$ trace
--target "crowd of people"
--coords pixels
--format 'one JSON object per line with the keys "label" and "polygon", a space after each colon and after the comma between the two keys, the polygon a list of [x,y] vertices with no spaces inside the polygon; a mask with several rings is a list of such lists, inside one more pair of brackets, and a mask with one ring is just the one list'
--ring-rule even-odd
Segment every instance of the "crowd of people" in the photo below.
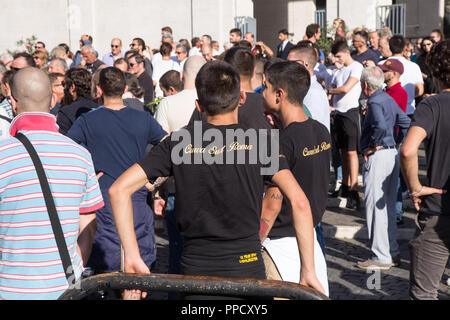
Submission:
{"label": "crowd of people", "polygon": [[[372,253],[357,263],[358,268],[387,270],[400,264],[397,225],[402,223],[404,196],[410,196],[416,208],[418,232],[411,242],[410,293],[411,299],[437,299],[437,291],[449,254],[450,215],[448,138],[450,114],[447,107],[450,88],[450,44],[438,29],[414,43],[386,28],[379,30],[355,29],[347,33],[344,20],[336,18],[334,41],[328,53],[317,44],[323,36],[319,24],[309,24],[300,42],[290,43],[288,29],[279,30],[276,51],[238,28],[229,31],[229,43],[222,46],[208,35],[175,41],[171,27],[162,27],[160,49],[151,51],[142,38],[134,38],[125,52],[121,38],[111,39],[111,51],[99,56],[89,35],[82,35],[75,54],[64,42],[48,52],[43,41],[36,42],[34,54],[0,55],[1,106],[0,110],[0,299],[55,299],[84,276],[111,272],[150,273],[157,257],[154,229],[154,214],[164,217],[169,237],[169,273],[177,274],[281,280],[301,283],[329,297],[325,246],[321,223],[330,196],[345,199],[347,210],[364,210]],[[427,157],[427,182],[418,178],[418,150],[423,141]],[[123,299],[144,299],[147,293],[129,289],[123,293]],[[250,161],[267,144],[274,158]],[[59,232],[48,215],[52,203],[59,215]],[[46,172],[43,179],[37,173],[36,154]],[[198,299],[206,296],[173,294],[170,298]],[[363,174],[364,199],[358,192],[358,175]],[[35,158],[20,138],[24,135],[35,149]],[[230,130],[234,135],[231,141],[211,137],[229,137]],[[68,254],[70,270],[62,260]],[[46,180],[51,192],[43,191]]]}

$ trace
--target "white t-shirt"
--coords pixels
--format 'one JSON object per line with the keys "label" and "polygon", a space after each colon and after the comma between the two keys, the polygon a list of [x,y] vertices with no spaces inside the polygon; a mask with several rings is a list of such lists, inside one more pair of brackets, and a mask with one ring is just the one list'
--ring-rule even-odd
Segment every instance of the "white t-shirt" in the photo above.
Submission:
{"label": "white t-shirt", "polygon": [[311,77],[311,84],[306,96],[305,97],[303,102],[309,110],[313,119],[321,123],[330,131],[330,117],[329,104],[327,96],[324,89],[318,82],[315,76]]}
{"label": "white t-shirt", "polygon": [[190,49],[189,53],[189,57],[194,56],[202,56],[201,49],[196,47],[194,47]]}
{"label": "white t-shirt", "polygon": [[[403,63],[404,71],[399,80],[402,86],[406,91],[408,95],[407,105],[407,109],[406,114],[413,114],[415,110],[415,84],[424,84],[423,80],[422,75],[420,68],[417,64],[406,59],[403,57],[393,56],[388,59],[396,59]],[[387,60],[382,63],[383,65]]]}
{"label": "white t-shirt", "polygon": [[[346,94],[337,94],[333,95],[332,102],[333,109],[334,109],[340,112],[346,112],[351,109],[359,106],[359,99],[362,91],[360,83],[356,83],[350,91]],[[331,81],[331,84],[334,84],[337,88],[345,85],[350,78],[354,78],[360,80],[363,69],[362,63],[355,61],[349,65],[336,70]]]}
{"label": "white t-shirt", "polygon": [[[0,119],[0,141],[2,140],[9,139],[10,137],[9,128],[10,130],[10,122],[1,118]],[[6,111],[2,108],[0,108],[0,114],[5,117],[9,117]]]}
{"label": "white t-shirt", "polygon": [[197,98],[197,94],[196,90],[190,90],[186,89],[174,95],[166,97],[161,101],[155,114],[155,118],[165,131],[169,133],[180,129],[188,124],[195,108],[195,102]]}
{"label": "white t-shirt", "polygon": [[176,62],[172,60],[161,60],[157,61],[153,61],[152,63],[153,67],[152,79],[158,83],[155,87],[155,97],[158,98],[163,97],[163,93],[159,85],[159,81],[162,76],[167,72],[171,70],[175,70],[176,71],[181,72],[182,70],[178,62]]}

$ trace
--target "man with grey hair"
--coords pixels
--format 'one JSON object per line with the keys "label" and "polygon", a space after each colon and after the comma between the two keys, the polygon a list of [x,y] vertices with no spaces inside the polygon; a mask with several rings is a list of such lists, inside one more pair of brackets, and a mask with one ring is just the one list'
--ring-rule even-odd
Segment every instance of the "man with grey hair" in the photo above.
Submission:
{"label": "man with grey hair", "polygon": [[67,72],[68,68],[67,64],[65,60],[61,58],[55,58],[50,61],[48,71],[50,73],[59,73],[64,75]]}
{"label": "man with grey hair", "polygon": [[[397,105],[394,99],[382,90],[384,85],[384,73],[379,67],[373,66],[364,69],[361,76],[361,85],[363,94],[368,97],[367,104],[367,113],[364,119],[360,144],[364,159],[363,171],[366,218],[372,257],[365,261],[358,262],[357,266],[362,269],[368,269],[377,268],[383,270],[387,270],[400,263],[400,252],[397,240],[396,207],[397,183],[399,172],[399,161],[396,147],[402,139],[409,127],[410,120]],[[394,137],[394,129],[397,125],[401,129],[396,141]]]}
{"label": "man with grey hair", "polygon": [[97,58],[96,52],[94,48],[90,45],[84,45],[81,49],[81,57],[82,55],[81,65],[86,67],[87,70],[93,74],[97,70],[99,66],[104,64],[102,61]]}
{"label": "man with grey hair", "polygon": [[176,47],[175,54],[176,52],[177,61],[180,65],[181,69],[183,69],[185,64],[188,57],[188,53],[187,49],[185,45],[180,43],[181,44],[177,44]]}

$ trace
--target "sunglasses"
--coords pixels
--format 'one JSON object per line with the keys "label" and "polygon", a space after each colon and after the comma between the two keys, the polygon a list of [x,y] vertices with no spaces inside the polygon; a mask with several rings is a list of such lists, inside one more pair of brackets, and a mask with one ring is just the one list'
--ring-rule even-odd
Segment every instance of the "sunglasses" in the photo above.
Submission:
{"label": "sunglasses", "polygon": [[[119,48],[119,45],[111,45],[111,48]],[[130,44],[130,46],[131,46],[131,45]]]}
{"label": "sunglasses", "polygon": [[38,49],[42,49],[44,47],[40,46],[36,46],[33,48]]}
{"label": "sunglasses", "polygon": [[176,54],[183,54],[185,52],[176,52]]}
{"label": "sunglasses", "polygon": [[131,68],[135,66],[136,65],[138,64],[136,63],[129,63],[129,65]]}
{"label": "sunglasses", "polygon": [[138,44],[134,44],[132,43],[128,46],[133,47],[138,46]]}

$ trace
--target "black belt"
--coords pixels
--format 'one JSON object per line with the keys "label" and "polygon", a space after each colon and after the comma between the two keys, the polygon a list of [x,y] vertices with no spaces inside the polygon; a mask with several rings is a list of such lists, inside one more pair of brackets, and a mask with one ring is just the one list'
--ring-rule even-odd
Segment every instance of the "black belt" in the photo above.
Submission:
{"label": "black belt", "polygon": [[395,144],[394,146],[382,146],[382,149],[396,149],[396,148]]}

